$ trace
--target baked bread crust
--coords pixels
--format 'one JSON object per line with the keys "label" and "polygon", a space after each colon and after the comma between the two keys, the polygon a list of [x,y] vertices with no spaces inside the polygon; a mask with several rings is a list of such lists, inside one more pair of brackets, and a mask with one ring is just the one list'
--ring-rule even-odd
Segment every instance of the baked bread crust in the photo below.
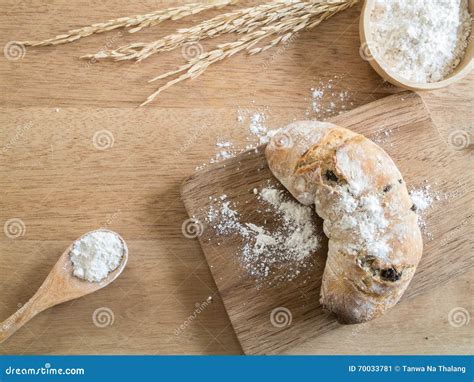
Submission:
{"label": "baked bread crust", "polygon": [[405,183],[394,162],[384,150],[368,139],[361,135],[329,123],[302,121],[293,123],[279,131],[270,141],[266,148],[266,157],[271,171],[298,201],[306,205],[315,204],[317,214],[324,220],[323,229],[329,240],[328,256],[323,276],[320,301],[324,308],[335,313],[340,323],[347,324],[361,323],[377,317],[397,303],[412,279],[422,254],[423,243],[415,212]]}

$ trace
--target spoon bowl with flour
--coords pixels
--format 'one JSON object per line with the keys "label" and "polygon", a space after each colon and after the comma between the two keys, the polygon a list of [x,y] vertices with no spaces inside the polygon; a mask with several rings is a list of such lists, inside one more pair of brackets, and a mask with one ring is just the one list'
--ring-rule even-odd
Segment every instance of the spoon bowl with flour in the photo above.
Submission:
{"label": "spoon bowl with flour", "polygon": [[55,305],[81,297],[103,288],[111,283],[121,274],[127,263],[128,257],[128,248],[122,237],[113,231],[100,229],[85,234],[72,243],[64,252],[56,263],[43,283],[33,297],[11,316],[0,324],[0,343],[8,338],[37,314]]}

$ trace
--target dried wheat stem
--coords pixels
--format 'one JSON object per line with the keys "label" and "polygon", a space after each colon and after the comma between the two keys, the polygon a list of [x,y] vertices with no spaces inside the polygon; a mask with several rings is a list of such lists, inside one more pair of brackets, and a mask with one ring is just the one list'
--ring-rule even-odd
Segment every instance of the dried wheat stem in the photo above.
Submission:
{"label": "dried wheat stem", "polygon": [[102,50],[95,54],[87,55],[80,58],[92,59],[90,58],[99,59],[111,58],[115,60],[134,60],[141,61],[156,53],[173,50],[187,43],[199,41],[208,38],[212,38],[227,33],[247,33],[263,26],[277,21],[283,19],[289,15],[294,15],[296,11],[301,10],[303,3],[298,0],[278,0],[272,2],[248,8],[240,9],[235,11],[222,14],[192,27],[178,30],[177,33],[169,35],[155,41],[146,43],[134,43],[123,46],[113,50]]}
{"label": "dried wheat stem", "polygon": [[177,20],[187,16],[199,13],[214,8],[220,8],[232,3],[235,3],[239,0],[210,0],[204,3],[196,3],[160,10],[146,14],[128,17],[123,17],[105,22],[95,24],[77,29],[71,30],[65,33],[52,38],[41,41],[25,41],[21,43],[26,46],[44,46],[68,43],[90,35],[110,31],[119,28],[131,28],[127,31],[134,33],[146,27],[159,24],[167,20]]}
{"label": "dried wheat stem", "polygon": [[[266,50],[282,42],[288,40],[297,33],[303,30],[312,28],[328,18],[356,4],[359,0],[312,0],[308,1],[298,1],[293,3],[302,5],[278,22],[263,26],[259,29],[246,34],[236,41],[217,45],[216,49],[203,53],[177,69],[154,78],[149,81],[151,82],[166,78],[181,73],[176,79],[170,81],[149,96],[145,102],[139,106],[143,106],[153,101],[161,92],[174,85],[185,80],[195,78],[202,74],[209,66],[228,57],[245,50],[250,54],[257,54]],[[278,35],[266,45],[262,47],[256,47],[254,46],[274,35]]]}

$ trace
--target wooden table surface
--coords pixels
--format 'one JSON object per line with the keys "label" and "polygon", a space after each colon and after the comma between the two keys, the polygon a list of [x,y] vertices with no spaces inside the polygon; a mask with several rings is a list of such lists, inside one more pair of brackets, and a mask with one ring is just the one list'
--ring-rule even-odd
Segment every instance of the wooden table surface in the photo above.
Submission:
{"label": "wooden table surface", "polygon": [[[32,296],[66,246],[86,231],[103,226],[121,233],[129,245],[130,261],[121,278],[102,291],[44,312],[0,346],[1,354],[174,354],[240,354],[240,349],[197,240],[184,237],[181,226],[187,218],[178,190],[183,179],[216,154],[216,140],[229,139],[241,148],[249,143],[248,120],[237,122],[238,109],[246,114],[264,110],[268,127],[276,128],[296,119],[304,119],[311,102],[310,88],[337,76],[337,87],[351,92],[352,108],[399,91],[381,80],[359,54],[358,6],[301,35],[288,46],[253,57],[239,55],[209,69],[201,78],[172,87],[146,108],[135,107],[157,88],[146,80],[183,63],[181,50],[154,57],[139,64],[94,63],[77,60],[80,55],[134,41],[149,41],[217,13],[209,12],[130,35],[114,31],[67,45],[38,49],[28,48],[24,57],[16,61],[4,55],[0,58],[0,142],[3,150],[0,159],[0,222],[3,229],[0,238],[0,320],[5,319]],[[448,316],[458,311],[470,318],[474,310],[473,269],[448,284],[402,303],[382,318],[361,326],[337,329],[299,346],[292,352],[315,354],[472,353],[474,342],[472,321],[458,328]],[[155,0],[132,2],[123,0],[79,1],[0,0],[0,47],[17,40],[46,38],[75,27],[122,16],[149,12],[172,4]],[[421,94],[437,125],[440,136],[460,157],[472,157],[472,145],[460,150],[454,138],[460,133],[472,140],[474,74],[450,88]],[[458,176],[469,177],[472,195],[472,167]],[[217,41],[203,42],[203,50],[212,47]],[[204,303],[211,295],[213,302],[198,310]],[[472,226],[472,220],[458,223]],[[11,229],[17,224],[18,234]]]}

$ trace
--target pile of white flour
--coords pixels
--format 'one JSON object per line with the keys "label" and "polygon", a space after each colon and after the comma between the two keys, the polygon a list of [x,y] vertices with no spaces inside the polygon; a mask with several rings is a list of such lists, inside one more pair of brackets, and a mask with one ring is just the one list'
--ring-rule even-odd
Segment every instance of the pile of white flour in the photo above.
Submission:
{"label": "pile of white flour", "polygon": [[449,75],[459,63],[466,49],[471,29],[471,17],[468,10],[467,0],[377,0],[370,19],[372,33],[371,37],[375,46],[371,47],[371,53],[384,61],[389,68],[404,78],[418,83],[437,82]]}
{"label": "pile of white flour", "polygon": [[[292,280],[298,276],[303,268],[308,267],[307,258],[320,247],[320,238],[314,225],[312,209],[284,196],[283,191],[270,187],[265,187],[259,193],[257,189],[253,190],[256,197],[264,205],[266,213],[273,218],[271,228],[267,228],[266,220],[263,225],[243,221],[234,204],[224,195],[212,199],[212,203],[207,213],[207,221],[218,235],[238,235],[242,240],[242,245],[237,256],[243,269],[251,276],[260,281],[268,277],[273,278],[279,270],[284,269],[284,280]],[[265,213],[257,210],[260,215]]]}
{"label": "pile of white flour", "polygon": [[73,274],[77,277],[92,282],[100,282],[111,272],[115,270],[120,264],[125,249],[124,244],[118,235],[110,231],[103,231],[99,230],[88,233],[74,242],[70,253],[70,257],[73,264]]}

